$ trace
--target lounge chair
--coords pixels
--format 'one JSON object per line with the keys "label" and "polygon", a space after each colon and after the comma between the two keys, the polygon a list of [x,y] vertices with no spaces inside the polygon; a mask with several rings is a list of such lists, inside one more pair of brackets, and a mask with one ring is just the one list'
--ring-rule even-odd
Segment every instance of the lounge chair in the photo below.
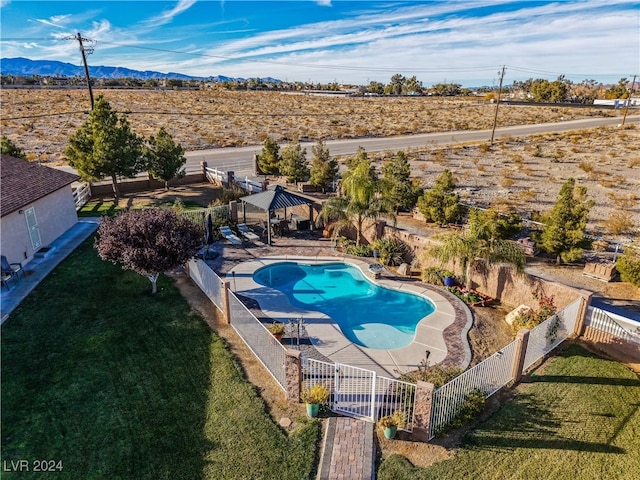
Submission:
{"label": "lounge chair", "polygon": [[241,245],[242,241],[238,236],[234,234],[230,227],[226,226],[222,226],[224,227],[220,227],[220,231],[224,238],[234,245]]}
{"label": "lounge chair", "polygon": [[251,230],[246,224],[242,223],[241,223],[237,225],[237,227],[241,234],[246,240],[251,241],[259,240],[260,239],[259,235],[258,235]]}
{"label": "lounge chair", "polygon": [[24,273],[21,263],[9,263],[8,259],[3,254],[0,258],[1,260],[1,269],[3,280],[6,275],[15,279],[13,280],[15,281],[25,274]]}

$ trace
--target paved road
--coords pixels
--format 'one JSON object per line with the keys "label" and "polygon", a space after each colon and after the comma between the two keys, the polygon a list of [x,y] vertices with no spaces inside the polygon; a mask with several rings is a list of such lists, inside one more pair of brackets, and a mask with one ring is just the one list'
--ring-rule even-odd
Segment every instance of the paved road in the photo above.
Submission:
{"label": "paved road", "polygon": [[[470,142],[489,141],[491,137],[491,130],[479,130],[475,131],[460,131],[411,135],[391,137],[330,140],[325,142],[332,156],[353,155],[361,145],[368,152],[395,151],[425,146],[441,145]],[[186,171],[191,172],[199,170],[201,161],[206,161],[209,166],[218,168],[224,171],[234,171],[237,176],[254,176],[254,154],[259,154],[261,150],[261,145],[244,147],[233,147],[185,152],[187,160]],[[549,123],[496,128],[495,138],[525,136],[534,134],[560,132],[605,126],[619,125],[622,117],[592,118],[554,123]],[[627,124],[640,122],[640,115],[626,117]],[[308,154],[315,142],[304,142],[300,144],[307,148]],[[59,167],[63,170],[76,173],[70,166]],[[143,172],[142,176],[148,175]]]}
{"label": "paved road", "polygon": [[[353,155],[361,145],[368,152],[393,151],[430,145],[442,145],[468,142],[489,141],[491,137],[491,130],[479,130],[477,131],[460,131],[411,135],[390,137],[330,140],[325,142],[332,156]],[[225,148],[186,152],[188,171],[198,170],[201,161],[206,161],[209,166],[218,168],[225,171],[232,170],[238,175],[245,175],[252,176],[254,173],[253,156],[260,153],[262,145]],[[496,129],[495,138],[525,136],[534,134],[560,132],[605,126],[619,125],[621,121],[621,116],[611,118],[593,118],[561,122],[505,127]],[[640,115],[626,117],[626,124],[640,122]],[[300,144],[310,153],[313,142],[304,142]]]}

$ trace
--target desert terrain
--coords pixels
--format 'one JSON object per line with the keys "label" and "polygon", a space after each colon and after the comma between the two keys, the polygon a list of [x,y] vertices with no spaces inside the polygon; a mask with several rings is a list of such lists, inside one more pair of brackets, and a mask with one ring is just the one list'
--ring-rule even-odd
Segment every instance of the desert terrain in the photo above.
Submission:
{"label": "desert terrain", "polygon": [[[496,107],[482,98],[369,97],[318,96],[272,92],[252,92],[106,89],[94,91],[94,96],[104,95],[115,111],[125,114],[137,135],[149,137],[163,127],[188,151],[210,148],[259,145],[268,135],[281,143],[297,138],[307,140],[395,136],[403,134],[484,129],[492,127]],[[636,243],[640,226],[640,133],[635,125],[629,123],[625,128],[607,127],[561,133],[499,139],[492,147],[488,143],[458,144],[444,147],[428,145],[408,152],[413,175],[427,189],[446,167],[455,174],[460,195],[465,203],[483,207],[491,205],[514,208],[526,219],[551,207],[563,183],[569,178],[575,178],[578,185],[587,187],[588,196],[596,202],[590,214],[589,231],[608,240],[625,244]],[[2,132],[26,152],[29,159],[53,166],[64,164],[67,138],[88,118],[89,100],[86,90],[34,89],[1,89],[0,96]],[[600,116],[622,116],[622,110],[570,107],[517,106],[504,103],[499,106],[497,125],[504,126],[550,122]],[[394,152],[369,155],[379,165]]]}

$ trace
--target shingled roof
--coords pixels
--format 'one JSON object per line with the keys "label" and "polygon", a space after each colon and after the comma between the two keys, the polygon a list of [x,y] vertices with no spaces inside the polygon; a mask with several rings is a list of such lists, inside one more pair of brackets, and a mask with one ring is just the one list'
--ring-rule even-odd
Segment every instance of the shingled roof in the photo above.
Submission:
{"label": "shingled roof", "polygon": [[5,216],[38,200],[70,184],[79,179],[77,175],[44,166],[37,163],[31,162],[6,155],[0,155],[0,216]]}

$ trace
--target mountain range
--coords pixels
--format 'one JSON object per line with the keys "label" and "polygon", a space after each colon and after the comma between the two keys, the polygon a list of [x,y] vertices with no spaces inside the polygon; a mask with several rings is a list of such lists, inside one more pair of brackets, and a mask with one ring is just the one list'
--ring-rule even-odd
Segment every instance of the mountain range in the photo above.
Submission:
{"label": "mountain range", "polygon": [[[0,58],[0,73],[4,75],[24,76],[28,77],[34,76],[75,77],[85,75],[83,67],[64,62],[48,60],[33,60],[26,58],[20,57],[16,58]],[[91,77],[112,79],[119,78],[131,78],[144,80],[149,79],[165,79],[200,80],[216,82],[233,81],[244,81],[244,78],[223,76],[219,75],[206,77],[197,77],[174,72],[164,73],[153,71],[141,71],[122,67],[104,66],[89,66],[89,73]],[[277,83],[281,81],[269,77],[259,79],[263,82],[270,82]]]}

